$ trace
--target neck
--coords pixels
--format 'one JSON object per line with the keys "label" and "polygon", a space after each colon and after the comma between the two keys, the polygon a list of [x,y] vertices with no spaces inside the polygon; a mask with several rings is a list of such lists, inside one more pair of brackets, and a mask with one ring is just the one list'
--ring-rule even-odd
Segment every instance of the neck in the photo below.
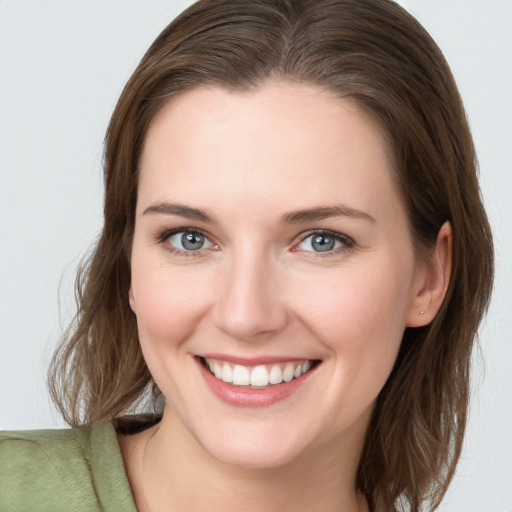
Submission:
{"label": "neck", "polygon": [[122,439],[120,443],[137,507],[140,512],[176,511],[187,510],[215,511],[222,510],[226,512],[243,510],[247,512],[266,510],[273,512],[284,510],[354,512],[362,512],[367,510],[365,499],[355,489],[355,476],[362,443],[347,443],[345,448],[328,444],[303,454],[292,462],[277,467],[265,468],[247,468],[230,466],[212,457],[202,447],[171,411],[166,411],[161,423],[141,433]]}

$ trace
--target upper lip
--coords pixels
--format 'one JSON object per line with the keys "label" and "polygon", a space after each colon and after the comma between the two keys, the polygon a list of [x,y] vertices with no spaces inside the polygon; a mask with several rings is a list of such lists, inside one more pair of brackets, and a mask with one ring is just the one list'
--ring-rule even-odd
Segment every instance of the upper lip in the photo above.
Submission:
{"label": "upper lip", "polygon": [[227,354],[217,353],[203,353],[196,355],[204,359],[224,361],[244,366],[253,366],[269,364],[311,360],[309,361],[317,360],[307,357],[283,356],[263,356],[250,358],[244,357],[240,357]]}

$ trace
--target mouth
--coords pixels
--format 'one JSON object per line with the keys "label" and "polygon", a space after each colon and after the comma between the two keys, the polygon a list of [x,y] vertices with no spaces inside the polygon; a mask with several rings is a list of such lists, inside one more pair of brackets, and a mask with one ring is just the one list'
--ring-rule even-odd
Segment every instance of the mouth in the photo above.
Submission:
{"label": "mouth", "polygon": [[203,357],[199,357],[202,366],[206,369],[218,380],[236,387],[259,390],[270,388],[299,379],[310,371],[321,362],[317,360],[304,360],[284,361],[267,364],[248,365],[236,364],[232,362],[220,359]]}

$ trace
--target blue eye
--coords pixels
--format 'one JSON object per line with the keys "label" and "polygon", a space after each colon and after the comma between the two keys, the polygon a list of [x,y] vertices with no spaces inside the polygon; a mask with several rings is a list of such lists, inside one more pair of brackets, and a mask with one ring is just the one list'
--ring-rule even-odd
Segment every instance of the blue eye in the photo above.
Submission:
{"label": "blue eye", "polygon": [[202,233],[195,231],[179,231],[167,237],[167,240],[172,247],[180,251],[189,252],[197,251],[213,247],[213,245]]}
{"label": "blue eye", "polygon": [[327,232],[315,232],[304,238],[296,247],[297,250],[319,253],[325,253],[334,252],[344,247],[350,247],[354,244],[352,240],[344,235]]}

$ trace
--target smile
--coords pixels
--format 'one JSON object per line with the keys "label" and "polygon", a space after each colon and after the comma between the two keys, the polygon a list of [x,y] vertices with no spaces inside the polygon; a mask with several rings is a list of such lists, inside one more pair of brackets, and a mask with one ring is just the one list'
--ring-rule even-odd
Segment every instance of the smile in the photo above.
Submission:
{"label": "smile", "polygon": [[300,377],[308,372],[313,367],[314,361],[308,360],[288,362],[283,362],[265,365],[247,366],[231,363],[226,361],[208,358],[202,358],[203,365],[219,380],[234,386],[246,387],[258,389],[289,382]]}

